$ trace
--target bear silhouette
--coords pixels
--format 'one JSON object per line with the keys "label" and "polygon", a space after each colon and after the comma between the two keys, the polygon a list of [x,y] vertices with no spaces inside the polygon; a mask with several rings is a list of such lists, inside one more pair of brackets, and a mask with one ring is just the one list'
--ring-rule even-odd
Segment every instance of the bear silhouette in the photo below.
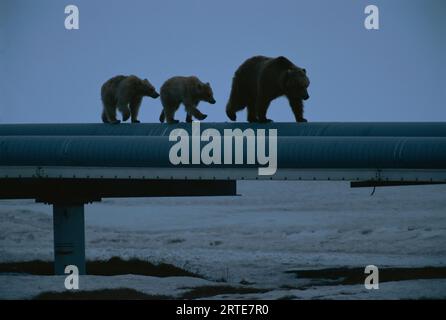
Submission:
{"label": "bear silhouette", "polygon": [[285,57],[281,56],[276,58],[272,58],[263,56],[255,56],[245,61],[236,71],[233,78],[231,91],[229,100],[226,107],[226,114],[230,120],[236,121],[236,112],[247,108],[247,120],[250,122],[271,122],[266,116],[271,101],[281,96],[286,96],[288,100],[295,117],[296,122],[304,122],[308,121],[303,117],[303,100],[307,100],[309,97],[307,89],[310,83],[306,74],[306,70],[295,65]]}
{"label": "bear silhouette", "polygon": [[121,112],[123,121],[127,121],[131,116],[131,123],[139,123],[138,116],[141,103],[144,96],[148,96],[155,99],[159,97],[159,95],[151,83],[146,79],[143,80],[134,75],[127,76],[119,75],[106,81],[101,88],[101,97],[103,105],[102,120],[105,123],[117,124],[121,121],[116,119],[116,109]]}
{"label": "bear silhouette", "polygon": [[185,77],[177,76],[169,79],[163,84],[160,90],[161,100],[163,106],[163,110],[160,115],[159,119],[161,123],[165,121],[168,123],[178,123],[179,121],[174,119],[175,112],[177,111],[181,103],[183,103],[187,113],[186,122],[192,122],[192,116],[199,120],[204,120],[207,116],[199,111],[197,107],[200,101],[205,101],[211,104],[215,104],[216,102],[214,98],[212,89],[209,83],[204,83],[194,76]]}

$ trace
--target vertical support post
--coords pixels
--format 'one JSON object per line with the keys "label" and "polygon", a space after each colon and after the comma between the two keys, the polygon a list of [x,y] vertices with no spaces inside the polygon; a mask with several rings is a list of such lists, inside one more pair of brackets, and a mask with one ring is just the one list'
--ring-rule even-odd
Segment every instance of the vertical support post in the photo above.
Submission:
{"label": "vertical support post", "polygon": [[84,204],[58,204],[54,203],[53,208],[54,247],[54,266],[56,275],[64,275],[64,270],[67,265],[75,265],[78,269],[80,274],[86,274],[85,251],[85,240],[84,217]]}

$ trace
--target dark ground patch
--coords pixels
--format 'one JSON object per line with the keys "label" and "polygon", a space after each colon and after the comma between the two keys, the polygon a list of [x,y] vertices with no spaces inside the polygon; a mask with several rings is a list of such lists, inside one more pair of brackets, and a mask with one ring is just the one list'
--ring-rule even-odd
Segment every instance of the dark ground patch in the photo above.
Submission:
{"label": "dark ground patch", "polygon": [[[294,273],[298,278],[316,280],[312,285],[342,285],[363,284],[367,274],[364,273],[364,268],[352,268],[343,267],[339,268],[330,268],[315,270],[294,270],[286,271],[286,273]],[[408,280],[431,279],[446,279],[446,267],[421,267],[419,268],[379,268],[379,282],[400,281]]]}
{"label": "dark ground patch", "polygon": [[199,287],[191,288],[191,290],[183,294],[182,297],[184,299],[194,299],[211,297],[219,295],[228,294],[241,294],[260,293],[264,293],[270,291],[270,289],[263,289],[248,287],[219,286],[203,286]]}
{"label": "dark ground patch", "polygon": [[174,297],[159,295],[149,295],[139,291],[133,289],[123,288],[117,289],[109,289],[86,291],[74,291],[52,292],[44,292],[33,298],[36,300],[158,300],[175,299]]}
{"label": "dark ground patch", "polygon": [[[149,295],[133,289],[126,288],[85,291],[44,292],[34,299],[49,299],[53,300],[66,299],[102,299],[106,300],[113,299],[196,299],[228,294],[240,294],[265,293],[272,289],[263,289],[246,286],[235,286],[223,285],[221,286],[205,286],[193,288],[182,288],[188,290],[182,295],[177,297],[157,295]],[[130,274],[161,277],[183,276],[205,278],[199,274],[194,273],[169,264],[162,263],[157,265],[137,259],[124,260],[118,257],[103,261],[87,261],[87,274],[107,276]],[[329,268],[314,270],[290,270],[285,273],[295,274],[297,278],[309,280],[306,285],[294,287],[282,286],[283,289],[297,289],[304,290],[310,287],[333,285],[346,285],[363,284],[367,276],[364,272],[364,268],[356,267],[357,268],[341,267],[339,268]],[[395,268],[381,267],[379,271],[379,282],[427,279],[446,279],[446,267]],[[53,263],[38,260],[23,262],[0,263],[0,273],[17,273],[37,275],[53,275]]]}
{"label": "dark ground patch", "polygon": [[191,289],[178,297],[159,295],[149,295],[136,290],[127,288],[94,290],[88,291],[82,290],[55,292],[44,292],[33,298],[36,300],[158,300],[181,299],[193,299],[206,298],[218,295],[227,294],[237,294],[260,293],[266,292],[269,290],[244,287],[222,286],[202,286],[200,287],[183,289]]}
{"label": "dark ground patch", "polygon": [[[136,259],[124,260],[118,257],[113,257],[108,260],[100,261],[87,261],[86,269],[88,275],[95,275],[108,276],[129,274],[160,277],[183,276],[200,278],[204,277],[200,275],[180,268],[170,264],[163,263],[157,264],[153,264],[147,261]],[[0,263],[0,273],[21,273],[35,275],[54,275],[54,267],[52,262],[47,261],[33,260],[34,261],[18,262]]]}

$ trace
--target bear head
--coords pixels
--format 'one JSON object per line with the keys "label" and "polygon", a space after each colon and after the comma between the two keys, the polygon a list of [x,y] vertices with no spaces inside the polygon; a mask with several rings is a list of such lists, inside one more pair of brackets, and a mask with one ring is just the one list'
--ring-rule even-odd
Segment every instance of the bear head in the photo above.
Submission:
{"label": "bear head", "polygon": [[307,89],[308,89],[310,82],[307,76],[305,69],[297,67],[286,70],[284,85],[284,90],[287,95],[293,97],[303,100],[308,100],[309,96]]}
{"label": "bear head", "polygon": [[155,99],[159,97],[160,96],[159,94],[151,83],[146,79],[145,79],[141,81],[140,86],[140,91],[144,96],[148,96],[153,98]]}
{"label": "bear head", "polygon": [[209,82],[205,83],[198,83],[197,88],[197,90],[200,100],[205,101],[211,104],[215,104],[217,102],[216,101],[213,96],[213,91],[211,87]]}

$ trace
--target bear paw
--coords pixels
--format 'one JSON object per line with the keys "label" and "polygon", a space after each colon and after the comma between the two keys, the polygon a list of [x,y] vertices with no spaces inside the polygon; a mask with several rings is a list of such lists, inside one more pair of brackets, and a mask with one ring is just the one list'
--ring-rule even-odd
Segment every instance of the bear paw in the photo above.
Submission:
{"label": "bear paw", "polygon": [[117,119],[115,120],[109,121],[110,124],[119,124],[121,121]]}
{"label": "bear paw", "polygon": [[140,123],[140,121],[138,120],[133,120],[130,122],[135,123]]}
{"label": "bear paw", "polygon": [[172,120],[167,122],[169,123],[167,124],[175,124],[179,123],[179,120]]}
{"label": "bear paw", "polygon": [[124,122],[128,120],[129,119],[131,115],[129,111],[126,111],[122,112],[122,118]]}
{"label": "bear paw", "polygon": [[207,115],[205,114],[203,114],[198,117],[196,118],[201,121],[202,120],[206,119],[207,117]]}
{"label": "bear paw", "polygon": [[261,123],[269,123],[273,122],[273,120],[266,118],[264,119],[259,119],[258,122]]}
{"label": "bear paw", "polygon": [[228,117],[231,121],[236,121],[236,114],[234,112],[230,111],[226,111],[226,113]]}

